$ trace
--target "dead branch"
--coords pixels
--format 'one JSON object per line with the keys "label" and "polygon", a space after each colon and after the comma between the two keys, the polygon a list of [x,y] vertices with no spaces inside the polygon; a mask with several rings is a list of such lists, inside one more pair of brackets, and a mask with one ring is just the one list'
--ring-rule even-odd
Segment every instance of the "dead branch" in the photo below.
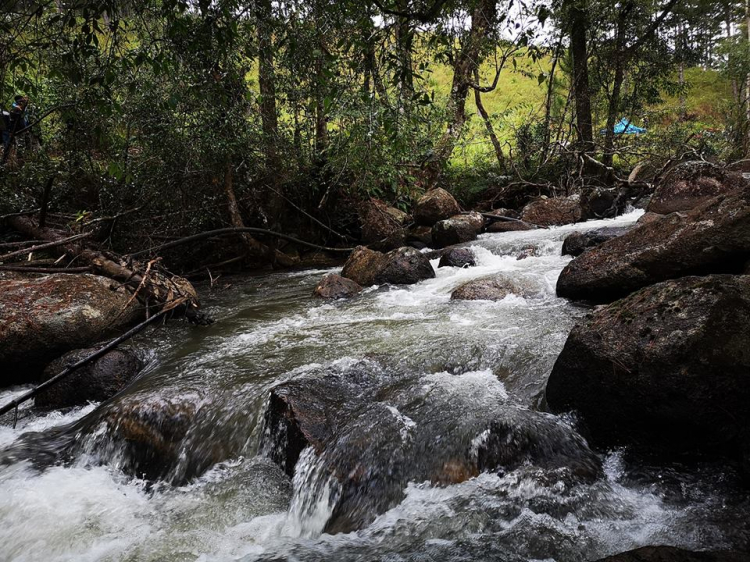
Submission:
{"label": "dead branch", "polygon": [[263,234],[287,240],[299,244],[316,249],[329,252],[340,252],[351,253],[355,248],[334,248],[322,246],[301,240],[292,236],[265,229],[252,227],[229,227],[226,228],[209,231],[186,237],[144,250],[130,254],[129,257],[136,257],[172,248],[189,243],[199,241],[213,236],[235,234],[250,233]]}
{"label": "dead branch", "polygon": [[0,256],[0,262],[3,262],[11,258],[42,250],[50,249],[70,244],[73,242],[87,238],[91,236],[92,232],[87,232],[62,239],[15,251]]}
{"label": "dead branch", "polygon": [[68,367],[50,379],[0,408],[0,416],[15,409],[21,404],[27,401],[46,389],[52,386],[69,375],[76,370],[92,362],[140,332],[149,325],[164,317],[171,309],[165,307],[162,311],[152,316],[131,329],[127,332],[76,363]]}

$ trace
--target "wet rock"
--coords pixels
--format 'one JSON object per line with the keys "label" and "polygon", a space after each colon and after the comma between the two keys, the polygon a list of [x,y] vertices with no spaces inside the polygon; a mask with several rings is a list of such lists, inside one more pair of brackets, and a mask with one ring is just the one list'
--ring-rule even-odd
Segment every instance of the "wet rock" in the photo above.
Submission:
{"label": "wet rock", "polygon": [[471,213],[466,215],[459,215],[437,222],[432,229],[432,238],[434,246],[440,248],[457,244],[468,242],[476,239],[483,227],[484,221],[479,213]]}
{"label": "wet rock", "polygon": [[352,253],[346,262],[342,270],[341,275],[346,278],[352,280],[362,287],[370,286],[379,283],[379,277],[386,264],[386,255],[359,245]]}
{"label": "wet rock", "polygon": [[362,291],[362,287],[354,281],[337,274],[328,274],[323,278],[314,291],[314,296],[325,299],[343,299],[355,296]]}
{"label": "wet rock", "polygon": [[342,276],[352,280],[362,286],[387,283],[396,284],[413,284],[425,279],[434,277],[435,273],[428,259],[416,249],[408,247],[399,248],[385,254],[362,247],[358,247],[352,254],[342,270]]}
{"label": "wet rock", "polygon": [[386,254],[386,262],[384,267],[378,277],[378,283],[404,284],[414,284],[426,279],[435,278],[435,272],[429,261],[424,255],[414,248],[404,247],[392,251]]}
{"label": "wet rock", "polygon": [[582,211],[582,219],[609,218],[614,217],[622,213],[625,207],[625,198],[619,196],[619,190],[613,188],[595,187],[590,187],[583,190],[580,200],[580,204]]}
{"label": "wet rock", "polygon": [[487,196],[491,196],[493,206],[509,209],[521,209],[535,198],[544,197],[551,197],[553,193],[551,188],[545,185],[540,186],[534,189],[530,189],[528,185],[521,182],[511,182],[506,185],[491,189]]}
{"label": "wet rock", "polygon": [[525,296],[529,294],[529,290],[507,276],[500,274],[491,277],[473,280],[466,283],[455,289],[451,295],[451,300],[490,300],[494,301],[501,300],[509,295],[513,294],[521,296]]}
{"label": "wet rock", "polygon": [[571,224],[581,221],[583,216],[580,201],[573,197],[569,198],[552,198],[540,199],[525,206],[522,212],[521,218],[525,221],[534,225],[545,226],[553,226]]}
{"label": "wet rock", "polygon": [[68,351],[81,348],[116,334],[124,327],[134,322],[141,313],[135,301],[129,304],[131,295],[108,279],[93,275],[56,274],[43,277],[0,281],[0,387],[16,383],[26,383],[37,380],[46,364]]}
{"label": "wet rock", "polygon": [[583,253],[586,249],[597,246],[607,241],[622,235],[629,231],[633,227],[614,227],[612,228],[604,228],[583,232],[575,232],[566,237],[563,243],[562,251],[562,255],[566,255],[577,256]]}
{"label": "wet rock", "polygon": [[517,256],[517,261],[523,260],[532,257],[539,257],[539,249],[536,247],[527,247],[520,252]]}
{"label": "wet rock", "polygon": [[700,161],[682,163],[668,172],[656,187],[647,211],[656,213],[665,214],[693,209],[716,196],[729,193],[745,187],[747,183],[739,173],[730,172],[723,168],[711,163]]}
{"label": "wet rock", "polygon": [[[133,380],[143,367],[143,363],[133,351],[125,350],[112,350],[95,361],[80,368],[59,382],[38,394],[35,399],[35,406],[44,409],[56,409],[82,405],[91,402],[102,402],[112,397],[124,388]],[[49,364],[44,371],[41,381],[46,381],[64,370],[70,365],[74,364],[94,353],[96,348],[72,351]]]}
{"label": "wet rock", "polygon": [[360,215],[362,226],[362,240],[376,250],[385,251],[403,246],[406,239],[405,225],[408,218],[407,214],[376,199],[372,199],[363,204],[360,210]]}
{"label": "wet rock", "polygon": [[462,482],[483,472],[535,469],[554,474],[554,479],[591,480],[600,473],[599,462],[579,436],[553,416],[521,409],[503,402],[484,385],[463,384],[461,393],[450,390],[439,377],[407,374],[389,375],[363,362],[338,373],[333,368],[279,385],[272,390],[267,411],[261,449],[290,475],[295,474],[295,493],[305,498],[304,505],[315,506],[324,497],[330,497],[332,512],[323,529],[327,533],[349,532],[363,528],[379,515],[402,501],[407,483],[430,481],[437,485]]}
{"label": "wet rock", "polygon": [[420,249],[432,247],[433,243],[432,238],[432,227],[416,225],[409,229],[406,240],[407,245]]}
{"label": "wet rock", "polygon": [[661,218],[661,214],[650,212],[645,212],[637,221],[638,224],[647,224],[655,221]]}
{"label": "wet rock", "polygon": [[488,226],[486,230],[491,233],[497,233],[532,230],[535,228],[531,225],[520,221],[495,221]]}
{"label": "wet rock", "polygon": [[496,208],[486,213],[488,214],[497,216],[511,218],[516,219],[520,219],[520,213],[512,209],[506,208]]}
{"label": "wet rock", "polygon": [[599,308],[573,329],[550,375],[546,391],[547,401],[553,411],[577,410],[595,442],[603,445],[632,444],[663,454],[701,453],[726,454],[739,457],[750,439],[750,276],[711,275],[704,277],[686,277],[653,285],[607,306]]}
{"label": "wet rock", "polygon": [[739,191],[717,197],[687,213],[674,213],[638,227],[621,236],[608,241],[582,254],[565,267],[557,281],[557,294],[562,297],[592,301],[598,303],[611,302],[645,286],[668,279],[694,274],[740,272],[750,252],[750,186]]}
{"label": "wet rock", "polygon": [[201,474],[206,468],[226,458],[220,444],[216,443],[216,449],[203,449],[206,454],[186,456],[183,447],[200,408],[194,403],[178,399],[144,398],[135,397],[123,401],[105,411],[101,418],[106,429],[96,438],[102,448],[115,449],[105,453],[107,457],[120,459],[119,468],[125,472],[150,480],[166,479],[175,483],[180,483],[191,477]]}
{"label": "wet rock", "polygon": [[597,562],[750,562],[750,554],[736,551],[696,552],[668,546],[651,546],[611,556],[600,560]]}
{"label": "wet rock", "polygon": [[461,268],[466,267],[472,267],[476,265],[475,257],[473,251],[468,248],[453,248],[441,257],[438,267],[457,267]]}
{"label": "wet rock", "polygon": [[427,226],[431,226],[438,222],[449,218],[460,213],[461,209],[454,197],[444,189],[439,188],[428,190],[417,202],[414,209],[414,217],[416,222],[421,225]]}

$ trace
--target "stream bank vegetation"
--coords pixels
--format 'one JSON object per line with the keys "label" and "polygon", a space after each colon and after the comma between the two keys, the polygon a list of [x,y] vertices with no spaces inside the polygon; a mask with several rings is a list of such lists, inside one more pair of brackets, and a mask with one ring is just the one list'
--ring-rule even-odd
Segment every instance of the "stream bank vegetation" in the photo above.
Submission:
{"label": "stream bank vegetation", "polygon": [[[120,2],[97,0],[68,2],[8,2],[0,20],[0,98],[8,111],[15,95],[27,95],[32,101],[21,130],[7,131],[0,180],[0,216],[29,211],[27,219],[70,235],[91,232],[86,244],[123,256],[138,252],[145,259],[164,254],[153,270],[167,266],[189,276],[212,278],[226,271],[328,262],[336,255],[321,256],[322,247],[350,248],[364,240],[373,199],[408,213],[401,225],[408,228],[414,203],[429,189],[443,186],[466,208],[521,207],[536,197],[583,195],[602,189],[648,189],[660,172],[682,159],[737,160],[748,153],[748,62],[744,4],[737,2],[631,0],[617,4],[595,1],[383,0],[364,2],[240,0]],[[3,243],[24,245],[12,221],[4,218]],[[645,135],[615,133],[621,118],[648,129]],[[52,263],[32,259],[23,266],[50,270],[69,266],[70,259]],[[9,257],[1,267],[19,268]],[[38,239],[28,227],[21,235]],[[601,208],[602,216],[618,209]]]}

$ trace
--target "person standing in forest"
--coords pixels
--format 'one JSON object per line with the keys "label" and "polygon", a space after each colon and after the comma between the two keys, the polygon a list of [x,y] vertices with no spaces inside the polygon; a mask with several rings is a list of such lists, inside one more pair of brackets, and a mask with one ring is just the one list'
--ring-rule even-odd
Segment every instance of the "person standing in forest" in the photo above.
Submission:
{"label": "person standing in forest", "polygon": [[8,120],[7,126],[3,131],[3,147],[5,151],[16,134],[24,129],[29,125],[26,117],[29,100],[27,96],[20,95],[16,95],[10,110]]}

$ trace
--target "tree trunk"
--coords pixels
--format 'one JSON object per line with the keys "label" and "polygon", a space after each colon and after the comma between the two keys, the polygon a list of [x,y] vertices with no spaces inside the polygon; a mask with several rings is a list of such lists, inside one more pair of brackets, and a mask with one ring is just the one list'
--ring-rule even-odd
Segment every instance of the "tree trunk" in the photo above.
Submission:
{"label": "tree trunk", "polygon": [[276,90],[274,70],[274,59],[271,29],[272,11],[271,0],[258,0],[256,11],[258,26],[259,72],[260,110],[263,130],[266,173],[267,180],[271,186],[271,192],[267,194],[268,208],[271,226],[275,227],[279,222],[283,206],[279,179],[281,171],[278,149],[278,122],[276,100]]}
{"label": "tree trunk", "polygon": [[[400,112],[407,116],[414,93],[412,57],[413,39],[413,33],[410,20],[405,17],[399,17],[397,22],[396,31],[396,43],[398,63],[398,75],[397,79],[399,98],[399,108]],[[408,12],[408,8],[409,0],[399,0],[398,5],[399,11],[404,12]]]}
{"label": "tree trunk", "polygon": [[554,95],[554,78],[562,44],[561,40],[557,46],[554,53],[548,78],[548,85],[545,103],[544,133],[542,149],[541,161],[544,162],[549,152],[551,137],[551,120],[552,106]]}
{"label": "tree trunk", "polygon": [[[476,88],[474,89],[475,97],[475,103],[479,113],[483,120],[489,137],[493,146],[496,157],[501,168],[505,168],[505,160],[499,140],[496,134],[488,113],[483,105],[481,98],[481,93],[480,89]],[[477,69],[475,72],[475,83],[479,85],[479,73]]]}
{"label": "tree trunk", "polygon": [[313,15],[317,32],[317,39],[318,47],[314,64],[315,86],[315,146],[316,156],[319,163],[325,160],[324,154],[328,146],[328,123],[325,104],[325,84],[327,79],[324,75],[326,45],[325,40],[325,34],[322,28],[324,23],[321,10],[320,0],[316,0],[314,6]]}
{"label": "tree trunk", "polygon": [[[249,234],[241,234],[242,239],[252,257],[267,259],[274,266],[278,265],[284,267],[289,267],[294,265],[294,261],[288,256],[266,245],[261,243]],[[242,218],[233,187],[233,170],[231,162],[228,158],[225,167],[223,187],[227,205],[231,225],[236,228],[244,228],[245,224]]]}
{"label": "tree trunk", "polygon": [[480,0],[472,13],[472,21],[468,36],[457,57],[454,64],[454,72],[450,96],[447,107],[447,111],[450,120],[446,130],[437,144],[431,161],[428,167],[427,184],[435,183],[440,171],[444,168],[451,156],[458,140],[461,136],[467,117],[465,110],[466,101],[475,72],[479,69],[483,56],[486,39],[494,27],[497,17],[497,8],[495,0]]}
{"label": "tree trunk", "polygon": [[[586,152],[594,151],[590,85],[589,87],[588,65],[587,33],[588,25],[588,14],[586,9],[579,6],[571,5],[569,27],[570,25],[571,52],[573,63],[573,84],[576,112],[576,119],[580,149]],[[569,0],[570,4],[576,0]]]}

